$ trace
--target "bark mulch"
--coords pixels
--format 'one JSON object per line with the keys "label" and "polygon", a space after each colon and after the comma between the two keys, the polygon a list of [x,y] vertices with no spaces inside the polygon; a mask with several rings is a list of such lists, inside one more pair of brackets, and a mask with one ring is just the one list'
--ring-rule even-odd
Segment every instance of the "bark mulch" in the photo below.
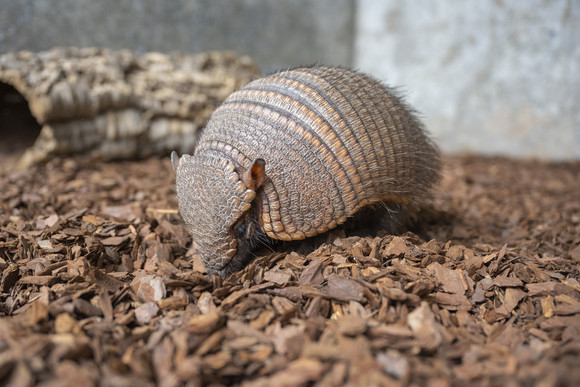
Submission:
{"label": "bark mulch", "polygon": [[225,280],[206,276],[198,258],[189,248],[192,241],[177,212],[173,172],[168,158],[133,162],[101,163],[80,158],[55,160],[24,172],[2,172],[0,182],[0,383],[15,386],[120,386],[241,385],[245,386],[344,385],[506,385],[571,386],[580,384],[580,163],[549,163],[480,157],[446,157],[443,180],[421,237],[409,232],[400,236],[340,237],[305,255],[292,251],[262,254],[244,271]]}

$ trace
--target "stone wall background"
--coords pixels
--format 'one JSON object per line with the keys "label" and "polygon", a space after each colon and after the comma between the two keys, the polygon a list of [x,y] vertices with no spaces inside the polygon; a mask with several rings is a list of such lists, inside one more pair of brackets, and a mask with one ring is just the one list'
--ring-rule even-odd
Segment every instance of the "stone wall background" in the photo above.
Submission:
{"label": "stone wall background", "polygon": [[281,68],[314,63],[323,63],[356,67],[394,85],[400,85],[411,103],[422,113],[424,120],[443,150],[452,153],[470,152],[560,160],[580,157],[580,1],[576,0],[487,0],[468,2],[457,0],[383,0],[172,0],[168,1],[64,0],[0,0],[0,53],[16,50],[41,51],[57,46],[100,46],[115,49],[127,48],[139,52],[150,51],[196,53],[201,51],[230,49],[253,56],[265,74]]}

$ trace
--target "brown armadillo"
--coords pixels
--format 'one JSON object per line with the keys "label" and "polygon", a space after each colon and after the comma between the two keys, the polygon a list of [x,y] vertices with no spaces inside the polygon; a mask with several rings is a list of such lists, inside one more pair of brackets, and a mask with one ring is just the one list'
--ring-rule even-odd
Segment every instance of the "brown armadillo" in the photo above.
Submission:
{"label": "brown armadillo", "polygon": [[195,153],[178,158],[174,151],[171,160],[176,171],[176,184],[180,213],[191,231],[195,245],[209,273],[216,272],[223,277],[241,269],[248,263],[250,252],[260,240],[300,240],[323,233],[345,222],[362,208],[376,203],[383,204],[393,203],[402,207],[415,207],[427,198],[431,187],[438,179],[440,166],[438,150],[426,134],[417,116],[392,90],[369,76],[343,68],[316,66],[285,71],[256,80],[230,95],[212,114],[196,146]]}

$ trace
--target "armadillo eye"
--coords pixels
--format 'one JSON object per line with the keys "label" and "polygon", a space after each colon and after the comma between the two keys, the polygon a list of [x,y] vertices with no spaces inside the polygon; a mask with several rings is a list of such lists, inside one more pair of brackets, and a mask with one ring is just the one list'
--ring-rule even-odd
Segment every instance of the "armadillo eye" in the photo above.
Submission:
{"label": "armadillo eye", "polygon": [[242,237],[245,235],[246,229],[247,228],[245,223],[242,223],[238,226],[237,226],[235,230],[236,236],[241,237]]}

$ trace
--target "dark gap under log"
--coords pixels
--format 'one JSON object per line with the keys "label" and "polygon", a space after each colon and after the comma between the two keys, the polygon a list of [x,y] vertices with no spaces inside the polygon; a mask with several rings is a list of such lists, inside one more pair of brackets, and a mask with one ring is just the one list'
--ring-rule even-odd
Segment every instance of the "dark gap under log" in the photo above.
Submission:
{"label": "dark gap under log", "polygon": [[8,84],[0,82],[0,164],[5,170],[16,165],[20,157],[26,149],[32,146],[40,133],[41,127],[32,115],[30,111],[26,100],[15,88]]}

